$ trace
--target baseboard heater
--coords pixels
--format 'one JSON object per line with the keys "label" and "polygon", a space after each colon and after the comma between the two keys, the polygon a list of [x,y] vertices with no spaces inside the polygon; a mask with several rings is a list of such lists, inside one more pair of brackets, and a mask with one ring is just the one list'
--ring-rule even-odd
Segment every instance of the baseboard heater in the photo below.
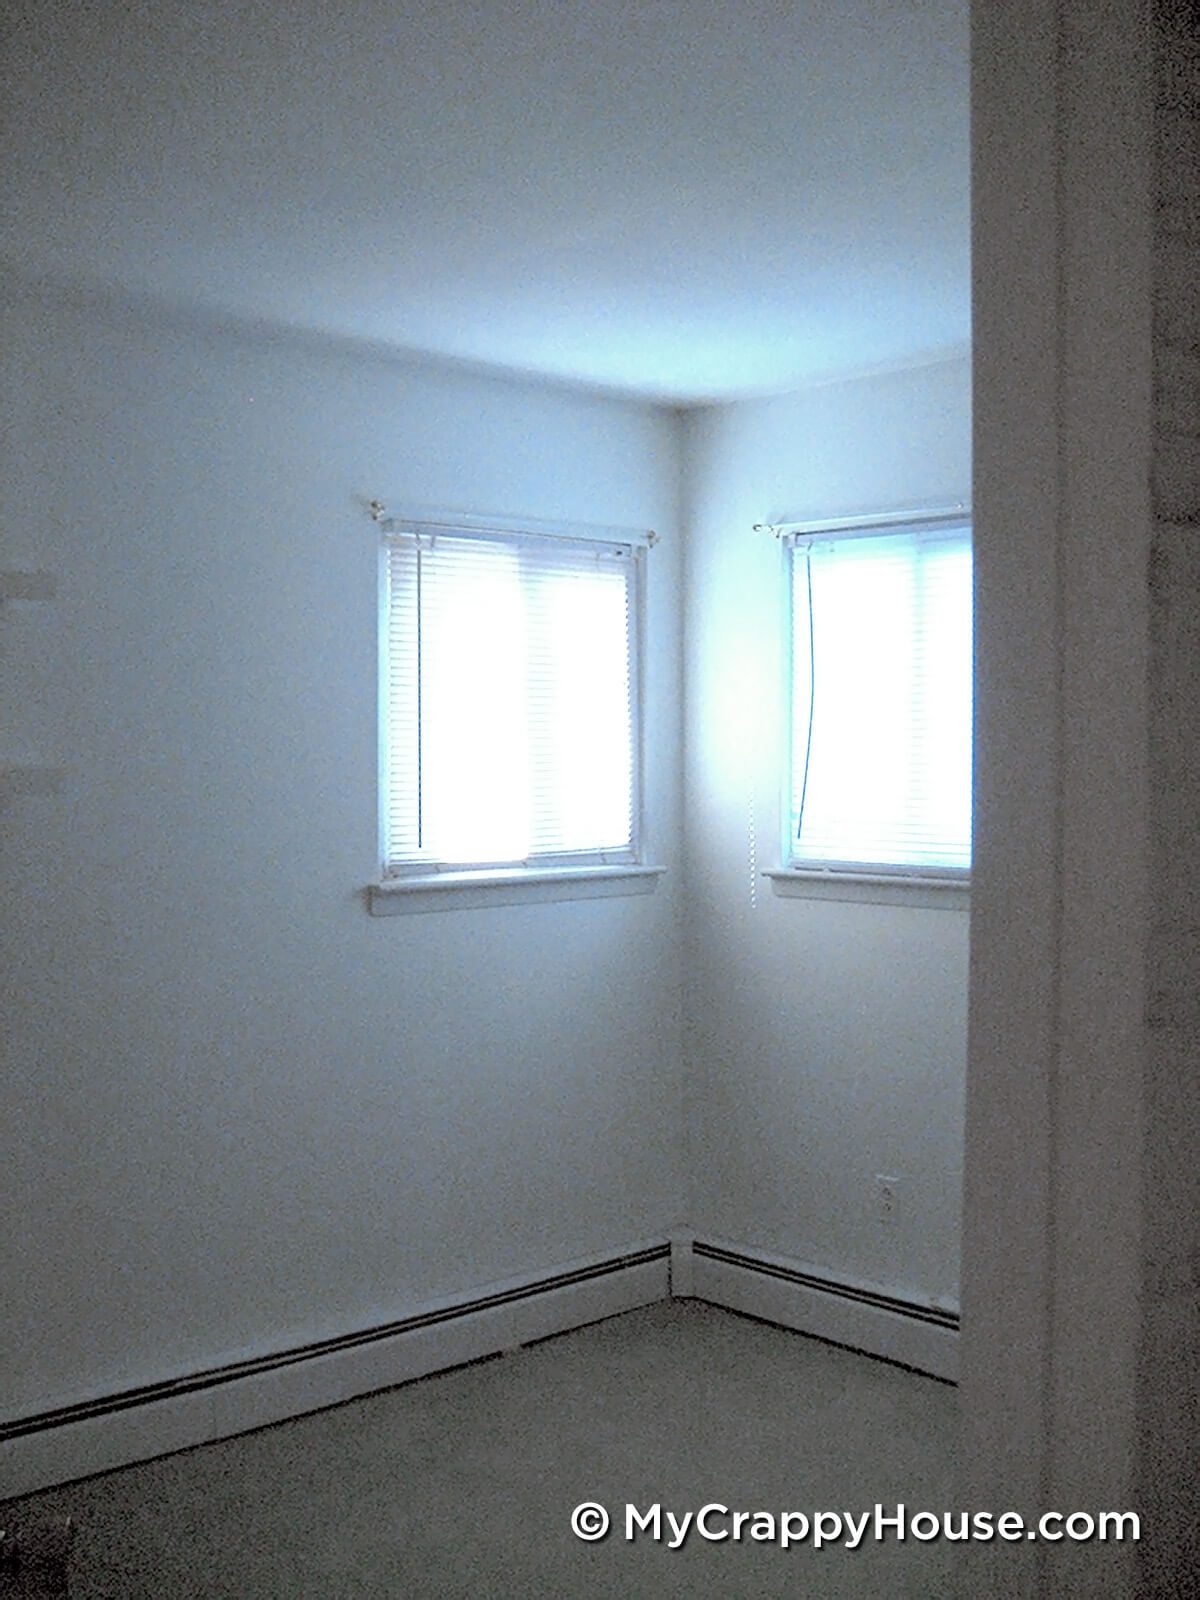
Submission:
{"label": "baseboard heater", "polygon": [[182,1376],[55,1408],[0,1424],[0,1443],[44,1430],[99,1418],[158,1401],[174,1399],[238,1380],[263,1375],[318,1358],[352,1351],[389,1339],[451,1323],[539,1296],[570,1288],[634,1268],[670,1259],[670,1245],[665,1242],[572,1270],[568,1270],[361,1330],[260,1356],[205,1369]]}
{"label": "baseboard heater", "polygon": [[955,1312],[873,1288],[826,1277],[811,1267],[724,1242],[682,1235],[494,1284],[459,1299],[447,1298],[385,1323],[0,1421],[0,1500],[319,1410],[674,1296],[690,1296],[950,1381],[956,1380],[958,1318]]}
{"label": "baseboard heater", "polygon": [[912,1301],[871,1289],[823,1277],[785,1265],[777,1264],[716,1245],[696,1241],[693,1245],[694,1255],[722,1262],[845,1299],[956,1331],[960,1323],[959,1315],[949,1310]]}
{"label": "baseboard heater", "polygon": [[670,1293],[671,1247],[666,1239],[636,1242],[612,1254],[566,1262],[416,1306],[408,1314],[372,1326],[264,1354],[228,1360],[164,1380],[50,1407],[0,1422],[0,1500],[291,1419],[525,1345],[662,1299]]}
{"label": "baseboard heater", "polygon": [[692,1292],[699,1298],[953,1383],[957,1377],[958,1313],[947,1308],[911,1300],[871,1287],[826,1277],[808,1267],[720,1243],[696,1239],[692,1241]]}

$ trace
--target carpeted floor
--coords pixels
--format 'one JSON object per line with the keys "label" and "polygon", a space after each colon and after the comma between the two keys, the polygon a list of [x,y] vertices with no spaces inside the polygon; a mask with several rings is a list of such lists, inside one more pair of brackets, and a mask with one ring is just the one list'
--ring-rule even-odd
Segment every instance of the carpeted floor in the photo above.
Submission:
{"label": "carpeted floor", "polygon": [[[50,1527],[69,1513],[76,1521],[69,1594],[76,1600],[392,1600],[468,1596],[476,1600],[588,1600],[592,1597],[902,1597],[930,1600],[949,1594],[954,1546],[909,1540],[846,1548],[754,1543],[744,1523],[740,1541],[709,1542],[692,1532],[681,1548],[669,1549],[667,1519],[716,1501],[733,1511],[870,1511],[877,1502],[939,1512],[952,1507],[956,1390],[942,1383],[693,1301],[655,1305],[500,1357],[277,1426],[43,1493],[3,1507],[0,1526]],[[571,1511],[584,1500],[604,1505],[614,1525],[602,1542],[584,1543],[570,1532]],[[662,1507],[663,1541],[644,1531],[626,1540],[625,1506]],[[732,1516],[712,1515],[712,1530],[732,1529]]]}

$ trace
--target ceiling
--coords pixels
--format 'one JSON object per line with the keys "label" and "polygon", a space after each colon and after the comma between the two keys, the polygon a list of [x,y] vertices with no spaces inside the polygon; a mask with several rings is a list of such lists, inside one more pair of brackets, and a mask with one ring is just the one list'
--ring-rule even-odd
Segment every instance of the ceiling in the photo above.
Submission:
{"label": "ceiling", "polygon": [[4,254],[24,272],[117,287],[192,306],[624,391],[677,405],[726,399],[963,351],[969,345],[968,0],[526,0],[211,0],[9,0]]}

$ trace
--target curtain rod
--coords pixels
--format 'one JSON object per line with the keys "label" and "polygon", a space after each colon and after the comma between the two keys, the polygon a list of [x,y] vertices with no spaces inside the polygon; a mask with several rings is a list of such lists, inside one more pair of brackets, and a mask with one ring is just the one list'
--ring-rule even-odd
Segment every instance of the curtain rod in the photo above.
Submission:
{"label": "curtain rod", "polygon": [[660,537],[655,530],[555,521],[537,518],[517,518],[430,511],[417,512],[411,515],[389,509],[378,498],[367,502],[367,509],[373,521],[385,532],[407,531],[475,534],[502,533],[601,541],[652,548]]}
{"label": "curtain rod", "polygon": [[939,506],[899,511],[870,513],[829,519],[801,521],[761,522],[753,524],[753,531],[769,533],[776,538],[788,536],[884,527],[959,521],[970,517],[970,505],[965,500]]}

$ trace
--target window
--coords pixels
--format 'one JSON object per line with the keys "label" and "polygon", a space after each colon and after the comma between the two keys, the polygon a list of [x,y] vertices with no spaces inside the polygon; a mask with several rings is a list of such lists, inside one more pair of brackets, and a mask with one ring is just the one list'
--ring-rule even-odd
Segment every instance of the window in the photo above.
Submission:
{"label": "window", "polygon": [[637,620],[640,552],[635,544],[458,528],[395,525],[385,542],[382,698],[382,855],[385,880],[471,870],[616,866],[638,860]]}
{"label": "window", "polygon": [[791,744],[788,866],[799,870],[966,878],[971,862],[972,651],[972,561],[969,523],[956,521],[850,528],[793,537],[788,554],[791,619]]}

